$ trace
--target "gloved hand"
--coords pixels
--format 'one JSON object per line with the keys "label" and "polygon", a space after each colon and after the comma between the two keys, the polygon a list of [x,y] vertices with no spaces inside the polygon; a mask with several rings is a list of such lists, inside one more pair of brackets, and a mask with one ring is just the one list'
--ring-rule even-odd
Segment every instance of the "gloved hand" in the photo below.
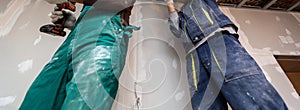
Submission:
{"label": "gloved hand", "polygon": [[64,27],[70,29],[71,31],[74,27],[76,22],[76,17],[74,13],[74,12],[71,11],[66,9],[62,9],[61,11],[55,11],[51,12],[50,19],[51,17],[51,22],[55,24],[58,20],[63,19],[63,18],[66,19],[63,25]]}

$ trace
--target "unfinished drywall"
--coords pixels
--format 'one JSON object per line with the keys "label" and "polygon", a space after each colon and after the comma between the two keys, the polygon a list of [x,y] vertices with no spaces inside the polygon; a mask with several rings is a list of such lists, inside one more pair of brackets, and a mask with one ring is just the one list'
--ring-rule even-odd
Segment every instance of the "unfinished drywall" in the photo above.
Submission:
{"label": "unfinished drywall", "polygon": [[141,29],[133,34],[134,37],[130,39],[130,42],[127,60],[127,64],[122,74],[118,96],[115,105],[113,109],[116,110],[128,109],[147,110],[190,110],[191,108],[189,101],[189,93],[186,75],[185,64],[185,56],[182,45],[180,41],[170,32],[167,20],[168,16],[167,8],[163,2],[139,2],[138,0],[132,12],[131,22],[133,25],[140,26]]}
{"label": "unfinished drywall", "polygon": [[241,28],[240,28],[244,33],[246,37],[247,35],[247,40],[254,50],[262,50],[272,52],[273,54],[280,55],[300,55],[300,49],[299,45],[300,43],[300,39],[299,35],[300,35],[299,29],[300,31],[300,26],[299,22],[294,16],[292,13],[275,11],[259,10],[234,9],[231,9],[230,12],[235,19],[238,23]]}
{"label": "unfinished drywall", "polygon": [[51,5],[46,2],[42,0],[1,0],[0,3],[0,51],[0,73],[1,71],[0,80],[0,110],[17,110],[28,88],[37,75],[46,63],[48,62],[55,51],[63,41],[66,38],[50,36],[39,32],[39,27],[50,22],[48,15],[53,9],[55,5]]}
{"label": "unfinished drywall", "polygon": [[[161,4],[154,4],[151,2],[143,5],[137,5],[133,12],[132,23],[138,26],[143,26],[140,32],[134,33],[133,37],[130,41],[128,52],[127,64],[122,75],[120,79],[120,87],[118,95],[114,104],[113,109],[130,109],[139,107],[145,109],[164,109],[168,108],[179,109],[189,109],[189,99],[185,74],[180,74],[185,71],[180,62],[185,62],[184,56],[182,47],[174,44],[181,44],[170,32],[167,25],[167,10],[165,6]],[[51,5],[42,0],[3,0],[1,3],[1,14],[0,29],[1,34],[0,39],[0,45],[1,51],[0,56],[1,60],[0,65],[1,74],[0,81],[0,109],[11,110],[17,110],[26,92],[30,85],[46,63],[50,60],[55,51],[64,40],[66,38],[52,36],[41,33],[38,30],[41,25],[50,23],[48,15],[55,5]],[[139,104],[136,103],[137,98],[141,99]],[[156,10],[160,8],[165,11]],[[76,12],[78,16],[79,11]]]}
{"label": "unfinished drywall", "polygon": [[267,78],[273,85],[277,90],[287,104],[290,110],[295,110],[300,108],[300,101],[299,96],[288,79],[286,75],[278,63],[273,55],[300,55],[300,49],[298,45],[300,38],[300,34],[299,29],[300,29],[298,13],[293,13],[274,11],[261,10],[249,9],[240,9],[234,8],[222,7],[222,11],[224,12],[238,25],[239,29],[240,40],[242,44],[247,50],[254,58],[262,68]]}
{"label": "unfinished drywall", "polygon": [[[113,109],[117,110],[138,108],[150,110],[167,109],[191,109],[187,99],[187,87],[183,65],[177,62],[184,62],[182,47],[179,46],[180,42],[174,38],[167,28],[166,20],[168,15],[166,8],[161,2],[139,2],[133,11],[131,22],[135,25],[143,27],[141,31],[135,32],[133,37],[130,41],[130,43],[126,65],[120,80],[120,87],[116,102]],[[0,66],[0,110],[17,110],[28,88],[45,64],[48,62],[55,51],[65,38],[50,36],[39,32],[38,30],[41,25],[49,23],[48,13],[53,10],[53,5],[48,4],[42,0],[1,0],[0,3]],[[240,28],[241,42],[254,57],[265,72],[268,79],[280,93],[288,105],[291,110],[299,109],[299,97],[282,70],[274,58],[272,54],[287,54],[289,55],[298,54],[299,48],[299,14],[282,12],[241,9],[223,7],[224,12],[236,22]],[[136,103],[138,98],[140,103]],[[165,72],[170,69],[174,70]]]}

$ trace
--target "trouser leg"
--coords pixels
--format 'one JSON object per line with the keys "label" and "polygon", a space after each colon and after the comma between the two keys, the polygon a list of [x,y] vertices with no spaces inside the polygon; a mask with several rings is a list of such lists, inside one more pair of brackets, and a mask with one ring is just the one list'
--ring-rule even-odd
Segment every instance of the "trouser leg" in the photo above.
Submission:
{"label": "trouser leg", "polygon": [[[210,74],[208,70],[203,64],[204,63],[200,63],[200,75],[198,83],[198,89],[191,98],[191,102],[193,110],[201,110],[204,108],[200,108],[201,101],[205,101],[205,99],[203,100],[203,97],[205,93],[207,86],[209,82],[210,76]],[[214,99],[214,101],[210,107],[209,108],[208,106],[209,110],[227,110],[227,103],[225,99],[222,94],[211,94],[214,95],[218,95],[216,99]],[[192,84],[189,86],[193,86]],[[191,80],[190,78],[189,80]]]}
{"label": "trouser leg", "polygon": [[44,66],[44,67],[32,84],[27,92],[27,93],[20,107],[20,110],[42,110],[40,109],[47,110],[59,110],[64,100],[65,95],[65,88],[66,84],[70,79],[71,75],[70,77],[66,72],[68,68],[68,63],[71,61],[68,57],[69,53],[68,51],[69,45],[72,39],[72,37],[68,36],[67,38],[56,52],[48,64]]}
{"label": "trouser leg", "polygon": [[[76,34],[75,38],[71,45],[72,51],[72,61],[69,66],[72,67],[72,72],[73,76],[71,81],[67,85],[66,89],[67,95],[63,104],[62,109],[77,109],[84,110],[93,109],[110,110],[118,89],[118,79],[120,75],[124,65],[126,54],[127,45],[121,45],[126,44],[124,39],[118,35],[123,33],[116,33],[115,28],[123,28],[118,24],[121,24],[119,16],[105,16],[93,17],[83,19],[78,25],[78,30]],[[115,19],[118,19],[115,24]]]}
{"label": "trouser leg", "polygon": [[261,109],[266,110],[283,110],[287,109],[286,105],[281,97],[271,84],[268,82],[261,69],[256,62],[250,55],[241,45],[237,39],[231,35],[224,35],[224,39],[226,47],[227,57],[227,69],[225,77],[225,83],[223,84],[221,92],[233,109],[237,109],[259,110]]}
{"label": "trouser leg", "polygon": [[[226,109],[225,104],[227,101],[233,109],[247,109],[251,110],[256,109],[286,109],[286,105],[280,96],[274,88],[266,79],[262,71],[253,58],[247,52],[241,45],[237,39],[232,35],[228,35],[227,34],[217,37],[224,38],[225,53],[225,57],[215,57],[220,65],[226,64],[224,71],[225,77],[218,79],[213,80],[224,80],[221,90],[220,94],[216,94],[218,96],[215,101],[210,107],[210,109]],[[199,90],[192,99],[192,101],[198,100],[193,105],[194,109],[198,105],[200,105],[204,94],[205,89],[207,89],[207,85],[211,75],[216,75],[209,72],[219,68],[212,68],[212,64],[216,60],[214,59],[211,51],[218,56],[222,56],[224,53],[220,48],[216,49],[212,49],[213,45],[218,45],[218,43],[206,43],[197,49],[200,58],[200,62],[202,62],[203,66],[201,70],[200,79],[198,86]],[[204,72],[210,73],[207,76],[203,75],[203,70],[208,70]],[[198,93],[199,97],[195,97]],[[223,106],[225,107],[218,107]]]}

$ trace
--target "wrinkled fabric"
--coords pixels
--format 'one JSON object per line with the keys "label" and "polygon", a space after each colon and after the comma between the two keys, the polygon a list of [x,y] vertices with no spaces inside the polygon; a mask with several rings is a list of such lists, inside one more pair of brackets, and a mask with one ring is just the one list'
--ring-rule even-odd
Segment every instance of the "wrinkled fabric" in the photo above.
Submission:
{"label": "wrinkled fabric", "polygon": [[[229,18],[219,9],[217,4],[215,0],[188,0],[184,5],[182,8],[182,12],[187,16],[185,16],[188,33],[193,41],[194,42],[200,41],[202,39],[201,38],[209,36],[212,33],[219,28],[223,27],[227,25],[232,25],[236,30],[237,32],[237,28]],[[200,37],[196,40],[195,37]],[[198,25],[193,25],[195,23]]]}
{"label": "wrinkled fabric", "polygon": [[[187,71],[190,87],[191,103],[194,110],[220,110],[227,109],[227,103],[229,103],[233,109],[241,109],[258,110],[262,109],[267,110],[278,109],[283,110],[287,109],[284,101],[271,84],[265,78],[262,71],[256,62],[242,46],[239,42],[237,34],[232,34],[223,27],[229,27],[236,31],[238,30],[237,28],[228,17],[221,12],[215,0],[189,0],[183,5],[182,12],[178,12],[178,20],[169,19],[170,28],[174,35],[180,38],[188,55],[187,56]],[[195,55],[196,53],[198,57],[198,63],[189,58],[190,54]],[[196,66],[196,76],[191,74],[192,66]],[[203,42],[203,44],[196,47],[199,42]],[[197,81],[197,86],[195,86],[195,81]],[[225,30],[215,32],[222,29]],[[195,51],[189,51],[195,49]]]}
{"label": "wrinkled fabric", "polygon": [[86,6],[82,12],[75,27],[64,42],[56,52],[49,63],[46,65],[30,87],[20,108],[20,110],[88,110],[92,109],[95,110],[110,110],[112,104],[117,92],[118,86],[118,79],[120,76],[125,63],[128,41],[132,31],[139,28],[132,26],[122,26],[119,13],[116,15],[112,13],[108,14],[94,9],[94,7]]}
{"label": "wrinkled fabric", "polygon": [[[221,60],[227,60],[226,65],[226,70],[224,78],[218,78],[218,72],[212,72],[215,63],[212,58],[212,51],[216,54],[223,54],[215,50],[210,50],[210,46],[214,44],[210,44],[211,41],[207,42],[198,48],[197,51],[200,55],[200,63],[199,67],[201,71],[199,75],[198,90],[192,96],[191,102],[194,110],[228,110],[227,103],[230,105],[233,110],[275,110],[286,110],[287,108],[283,100],[271,84],[267,80],[264,75],[261,69],[247,51],[242,47],[237,38],[230,34],[223,34],[219,33],[212,40],[219,39],[223,39],[226,46],[226,58],[219,58],[219,62],[225,62]],[[216,83],[221,80],[225,80],[221,87],[220,93],[215,91],[208,93],[206,92],[208,88],[207,85],[212,82]],[[212,96],[206,94],[214,94],[218,96],[210,103],[205,102],[205,96]],[[218,88],[217,84],[214,86]]]}

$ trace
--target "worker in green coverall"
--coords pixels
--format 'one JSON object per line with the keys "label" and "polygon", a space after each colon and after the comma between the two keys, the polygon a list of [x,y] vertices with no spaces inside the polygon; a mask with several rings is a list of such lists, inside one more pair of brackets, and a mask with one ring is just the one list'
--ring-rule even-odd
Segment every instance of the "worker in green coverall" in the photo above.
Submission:
{"label": "worker in green coverall", "polygon": [[[74,2],[84,3],[85,5],[81,13],[76,22],[74,27],[72,27],[72,23],[65,24],[66,27],[72,30],[66,39],[54,55],[49,63],[44,68],[32,84],[27,92],[25,97],[20,107],[20,110],[69,110],[110,110],[118,89],[118,80],[124,66],[127,50],[128,40],[133,30],[138,30],[137,27],[129,25],[129,18],[131,10],[135,0],[69,0]],[[61,14],[57,13],[68,13],[63,17],[70,17],[66,19],[73,19],[74,15],[69,11],[63,10],[65,12],[52,12],[52,20],[54,23]],[[65,0],[51,0],[53,1],[68,2]],[[110,7],[114,9],[109,9]]]}

